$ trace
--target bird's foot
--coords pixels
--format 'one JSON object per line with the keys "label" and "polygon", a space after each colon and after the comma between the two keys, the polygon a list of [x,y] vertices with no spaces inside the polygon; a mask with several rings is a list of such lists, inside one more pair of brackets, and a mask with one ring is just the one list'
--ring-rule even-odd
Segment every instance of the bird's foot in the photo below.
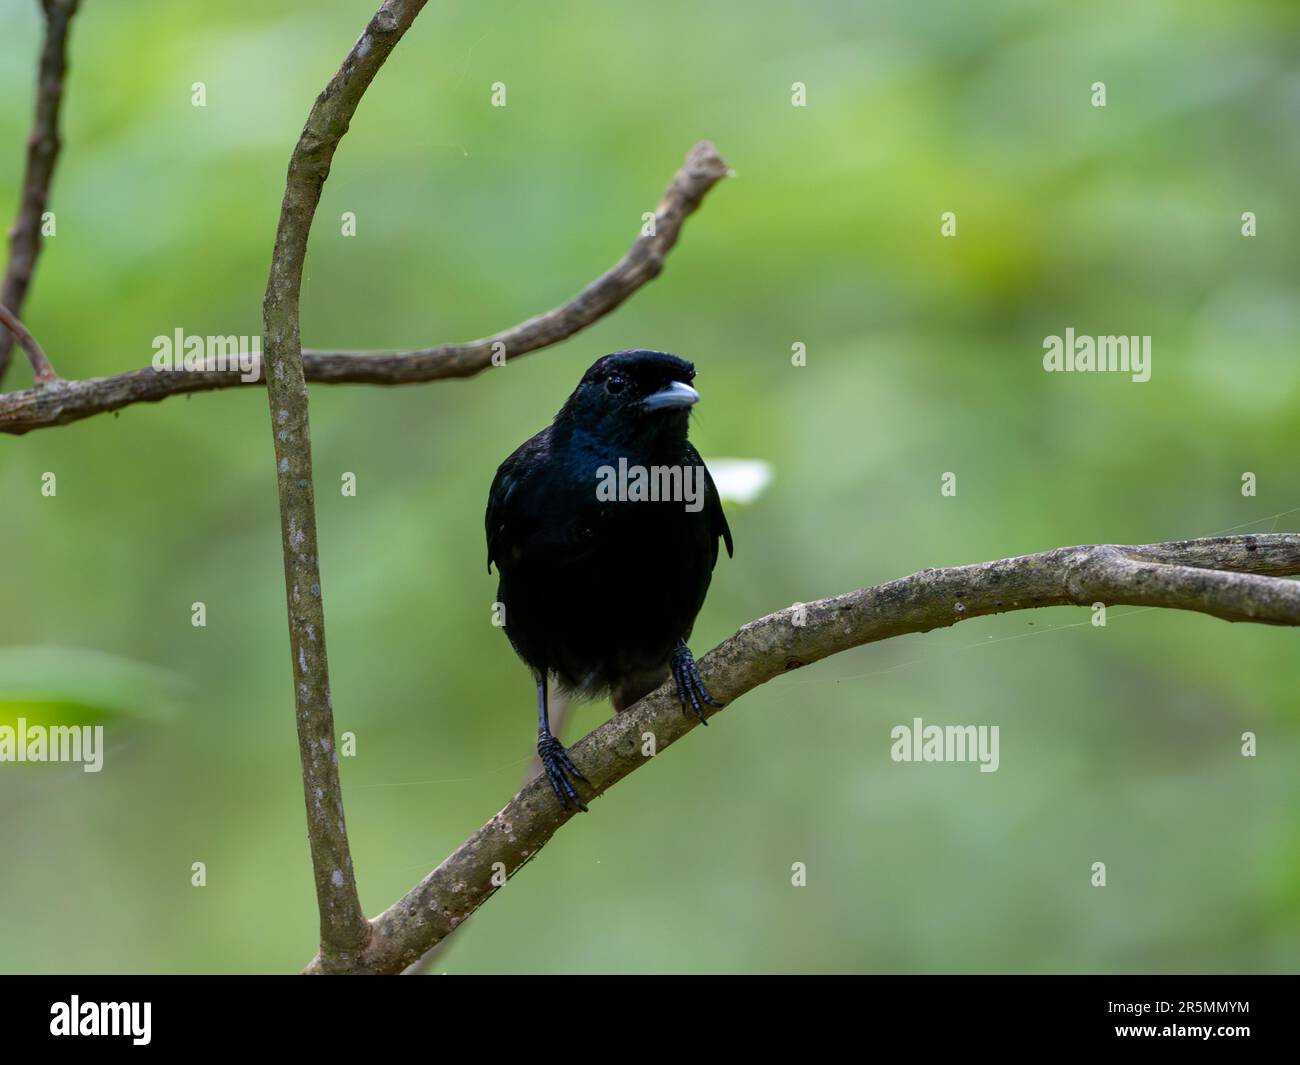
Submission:
{"label": "bird's foot", "polygon": [[717,702],[710,694],[705,686],[689,648],[684,641],[678,644],[672,655],[670,664],[683,713],[688,714],[693,711],[703,725],[707,725],[704,715],[702,703],[719,709],[724,704]]}
{"label": "bird's foot", "polygon": [[588,808],[578,795],[575,789],[572,778],[590,783],[574,764],[564,746],[551,733],[541,733],[539,737],[537,747],[538,754],[548,779],[557,797],[566,810],[572,802],[579,811],[587,812]]}

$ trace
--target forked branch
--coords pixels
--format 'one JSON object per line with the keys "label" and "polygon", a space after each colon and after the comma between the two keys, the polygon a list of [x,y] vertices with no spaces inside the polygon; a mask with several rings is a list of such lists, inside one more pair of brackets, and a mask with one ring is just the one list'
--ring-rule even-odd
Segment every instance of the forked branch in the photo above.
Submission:
{"label": "forked branch", "polygon": [[[1280,578],[1300,574],[1300,533],[1212,538],[1141,546],[1081,546],[962,567],[926,570],[885,584],[782,610],[750,623],[699,661],[708,689],[729,704],[760,684],[836,653],[871,642],[932,630],[984,615],[1050,606],[1135,605],[1191,610],[1225,620],[1300,626],[1300,583]],[[433,871],[373,921],[371,940],[350,972],[398,973],[445,937],[497,891],[493,870],[498,862],[511,875],[535,855],[574,814],[561,808],[543,775],[534,779]],[[658,753],[696,727],[696,718],[682,715],[671,682],[585,736],[569,752],[593,787],[583,797],[594,798],[651,760],[643,755],[646,733],[653,735]],[[305,971],[326,971],[319,957]]]}

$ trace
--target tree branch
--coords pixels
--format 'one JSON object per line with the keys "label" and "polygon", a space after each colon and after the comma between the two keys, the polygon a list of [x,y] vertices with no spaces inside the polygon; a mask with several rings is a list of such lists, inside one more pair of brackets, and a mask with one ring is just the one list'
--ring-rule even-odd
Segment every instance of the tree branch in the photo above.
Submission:
{"label": "tree branch", "polygon": [[321,963],[326,970],[352,968],[371,932],[359,901],[345,823],[330,694],[314,499],[308,396],[301,349],[299,310],[302,273],[311,225],[334,154],[366,89],[422,8],[426,0],[385,0],[312,108],[290,160],[263,310],[268,394],[277,469],[289,628],[295,684],[295,704],[310,844],[320,917]]}
{"label": "tree branch", "polygon": [[44,385],[58,380],[58,376],[53,369],[40,345],[13,312],[0,302],[0,326],[4,327],[5,332],[0,332],[0,336],[17,342],[24,350],[32,367],[35,379],[38,385]]}
{"label": "tree branch", "polygon": [[[553,736],[563,741],[568,723],[574,707],[571,697],[549,681],[549,717]],[[436,963],[442,960],[455,941],[454,935],[450,933],[438,942],[417,961],[404,969],[402,975],[414,976],[427,974]],[[534,749],[523,772],[521,787],[526,786],[543,768],[540,757]]]}
{"label": "tree branch", "polygon": [[[1300,573],[1300,534],[1223,537],[1140,546],[1081,546],[962,567],[925,570],[900,580],[780,611],[750,623],[699,661],[709,691],[729,703],[762,683],[833,654],[871,642],[946,627],[971,618],[1010,611],[1060,605],[1136,605],[1191,610],[1228,620],[1300,626],[1300,583],[1277,578]],[[559,806],[544,776],[535,778],[430,874],[372,922],[372,937],[350,971],[397,974],[444,938],[495,893],[494,866],[498,863],[511,875],[536,854],[574,813]],[[653,735],[659,752],[695,728],[696,718],[682,715],[670,682],[584,737],[569,750],[597,797],[649,760],[641,754],[646,733]],[[327,969],[318,956],[305,971],[316,974]]]}
{"label": "tree branch", "polygon": [[[20,316],[42,245],[41,229],[60,146],[59,115],[67,66],[66,58],[69,29],[80,0],[42,0],[46,29],[38,70],[34,126],[27,142],[27,158],[17,218],[10,232],[10,256],[0,291],[0,303]],[[4,378],[10,362],[13,338],[0,331],[0,383]]]}
{"label": "tree branch", "polygon": [[[508,360],[557,343],[573,335],[610,312],[662,271],[667,254],[676,244],[686,218],[699,206],[706,193],[727,173],[727,166],[709,142],[700,142],[688,154],[657,207],[654,236],[640,236],[621,259],[565,304],[493,335],[476,340],[404,352],[380,353],[306,351],[302,356],[308,382],[398,385],[472,376],[491,366],[495,350]],[[242,380],[238,370],[160,371],[150,367],[109,377],[61,382],[57,389],[38,388],[0,396],[0,432],[15,434],[65,424],[141,402],[155,402],[173,395],[238,387],[261,382]]]}

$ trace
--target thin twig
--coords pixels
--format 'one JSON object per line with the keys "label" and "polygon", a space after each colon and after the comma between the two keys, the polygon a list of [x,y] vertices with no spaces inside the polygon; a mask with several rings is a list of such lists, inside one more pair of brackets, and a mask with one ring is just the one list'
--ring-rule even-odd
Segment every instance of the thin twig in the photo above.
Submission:
{"label": "thin twig", "polygon": [[[709,142],[700,142],[690,152],[668,186],[657,209],[654,236],[640,236],[620,260],[565,304],[486,338],[405,352],[380,353],[304,351],[305,378],[313,383],[399,385],[473,376],[503,359],[510,360],[563,341],[617,308],[624,300],[661,273],[668,253],[676,244],[685,220],[698,207],[706,193],[728,172],[726,164]],[[142,402],[155,402],[174,395],[239,387],[260,383],[262,377],[244,380],[239,370],[160,371],[150,367],[109,377],[67,381],[56,395],[36,389],[0,395],[0,433],[22,434],[32,430],[66,424]]]}
{"label": "thin twig", "polygon": [[[67,69],[67,43],[71,22],[78,9],[79,0],[42,0],[46,28],[38,70],[34,125],[27,142],[27,157],[17,217],[10,231],[10,255],[3,281],[0,285],[0,302],[16,315],[21,315],[42,244],[42,224],[60,146],[59,115]],[[10,362],[13,340],[0,332],[0,383],[4,378]]]}
{"label": "thin twig", "polygon": [[[1138,605],[1190,610],[1226,620],[1300,626],[1300,582],[1277,578],[1300,574],[1300,533],[1212,538],[1141,546],[1082,546],[956,568],[926,570],[889,583],[786,609],[749,623],[699,662],[708,690],[729,704],[758,685],[828,656],[867,643],[948,626],[967,619],[1009,611],[1060,605]],[[352,972],[398,973],[448,935],[496,892],[502,869],[508,877],[531,859],[574,814],[560,806],[543,775],[535,778],[430,874],[372,922],[372,937]],[[643,753],[650,736],[657,754],[696,727],[696,718],[682,714],[670,682],[595,730],[571,747],[572,757],[592,784],[583,796],[590,801],[651,759]],[[306,971],[322,971],[317,957]]]}
{"label": "thin twig", "polygon": [[426,0],[385,0],[312,108],[290,160],[264,303],[265,357],[279,496],[296,714],[310,844],[320,917],[321,963],[324,971],[352,969],[367,943],[371,929],[361,909],[346,829],[330,693],[313,487],[308,395],[301,351],[299,308],[302,273],[311,225],[334,154],[366,89],[422,8]]}
{"label": "thin twig", "polygon": [[58,380],[58,376],[39,344],[11,309],[0,302],[0,326],[4,326],[5,332],[0,332],[0,336],[17,342],[27,355],[38,387]]}

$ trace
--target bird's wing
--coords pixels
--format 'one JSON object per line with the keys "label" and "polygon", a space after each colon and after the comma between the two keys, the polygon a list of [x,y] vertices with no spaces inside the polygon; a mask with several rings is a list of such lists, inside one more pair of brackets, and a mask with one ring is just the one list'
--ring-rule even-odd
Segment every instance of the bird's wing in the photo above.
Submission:
{"label": "bird's wing", "polygon": [[545,442],[541,439],[544,434],[539,434],[523,444],[499,466],[489,491],[485,520],[488,571],[507,554],[525,532],[520,526],[523,519],[522,509],[518,506],[522,488],[530,473],[538,468],[537,459],[545,450]]}
{"label": "bird's wing", "polygon": [[608,516],[608,508],[597,500],[593,477],[585,473],[585,467],[557,448],[549,426],[525,443],[500,465],[490,490],[485,520],[489,571],[495,562],[497,569],[525,556],[531,565],[571,564],[590,552],[599,539],[592,530]]}
{"label": "bird's wing", "polygon": [[695,447],[688,442],[687,447],[688,460],[691,464],[703,467],[705,471],[706,492],[705,509],[709,522],[712,545],[713,564],[716,565],[719,537],[725,542],[728,557],[734,557],[734,549],[732,537],[725,515],[720,496],[712,477]]}

